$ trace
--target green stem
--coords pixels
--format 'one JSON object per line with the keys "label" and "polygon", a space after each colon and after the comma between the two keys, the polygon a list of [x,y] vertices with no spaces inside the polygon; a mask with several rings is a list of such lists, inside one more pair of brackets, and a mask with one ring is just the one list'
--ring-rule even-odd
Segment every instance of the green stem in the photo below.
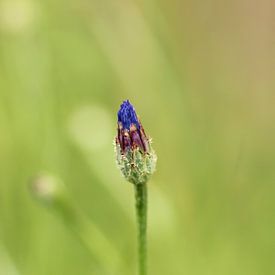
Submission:
{"label": "green stem", "polygon": [[140,184],[135,184],[136,209],[138,228],[138,246],[139,268],[139,275],[146,275],[147,273],[147,269],[146,262],[147,258],[146,251],[147,250],[146,245],[146,240],[147,218],[147,185],[146,183],[142,183]]}
{"label": "green stem", "polygon": [[32,182],[31,189],[32,194],[37,198],[39,202],[44,204],[62,220],[66,226],[79,240],[88,250],[97,263],[99,268],[103,270],[101,274],[121,274],[120,270],[122,266],[122,259],[121,255],[117,250],[112,240],[110,239],[84,214],[72,200],[65,187],[57,178],[46,174],[38,177]]}
{"label": "green stem", "polygon": [[82,243],[96,260],[102,269],[105,273],[103,274],[116,274],[116,273],[120,267],[120,256],[117,250],[113,244],[99,229],[96,225],[87,218],[69,198],[58,198],[53,205],[53,209],[63,221],[66,225],[75,235]]}

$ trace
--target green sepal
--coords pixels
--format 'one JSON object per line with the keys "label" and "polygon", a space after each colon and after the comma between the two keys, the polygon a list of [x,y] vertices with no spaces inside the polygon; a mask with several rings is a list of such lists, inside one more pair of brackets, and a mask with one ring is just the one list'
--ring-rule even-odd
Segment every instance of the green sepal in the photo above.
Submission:
{"label": "green sepal", "polygon": [[150,147],[149,152],[144,153],[138,148],[127,150],[125,154],[121,154],[121,150],[119,144],[116,144],[117,164],[122,173],[126,180],[134,184],[142,184],[147,182],[152,174],[154,173],[156,166],[157,157],[149,141]]}

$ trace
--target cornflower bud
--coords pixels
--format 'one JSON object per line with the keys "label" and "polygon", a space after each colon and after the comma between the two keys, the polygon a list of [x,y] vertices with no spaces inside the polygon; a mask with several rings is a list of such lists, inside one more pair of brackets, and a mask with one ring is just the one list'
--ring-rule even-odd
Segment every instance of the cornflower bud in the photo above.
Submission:
{"label": "cornflower bud", "polygon": [[118,112],[118,124],[117,135],[115,139],[116,150],[117,158],[117,162],[120,169],[124,177],[130,182],[134,184],[142,184],[146,183],[155,170],[157,158],[155,153],[151,145],[151,139],[147,137],[140,121],[138,118],[134,108],[128,100],[127,100],[122,103]]}

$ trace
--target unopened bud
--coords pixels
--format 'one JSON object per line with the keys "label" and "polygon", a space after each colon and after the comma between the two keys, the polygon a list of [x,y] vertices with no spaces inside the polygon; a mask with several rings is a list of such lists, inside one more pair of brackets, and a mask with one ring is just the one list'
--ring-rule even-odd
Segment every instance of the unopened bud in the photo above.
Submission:
{"label": "unopened bud", "polygon": [[31,192],[35,198],[46,204],[50,204],[56,201],[64,192],[64,187],[62,181],[57,178],[51,175],[47,174],[41,174],[37,176],[31,181],[30,188]]}
{"label": "unopened bud", "polygon": [[115,140],[117,159],[118,165],[124,177],[130,182],[134,184],[141,184],[146,183],[155,170],[157,158],[155,153],[151,145],[151,139],[147,137],[140,121],[137,116],[134,108],[128,100],[122,103],[118,112],[118,129],[117,136]]}

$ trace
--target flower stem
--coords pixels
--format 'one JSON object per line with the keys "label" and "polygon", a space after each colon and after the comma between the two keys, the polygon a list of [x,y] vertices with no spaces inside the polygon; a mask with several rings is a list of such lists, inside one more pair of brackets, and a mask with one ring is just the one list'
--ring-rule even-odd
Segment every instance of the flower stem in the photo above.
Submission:
{"label": "flower stem", "polygon": [[147,273],[147,268],[146,264],[147,256],[147,246],[146,248],[147,242],[146,234],[147,226],[147,185],[146,183],[143,183],[139,184],[135,184],[136,209],[137,220],[138,226],[138,246],[139,268],[139,275],[146,275]]}

